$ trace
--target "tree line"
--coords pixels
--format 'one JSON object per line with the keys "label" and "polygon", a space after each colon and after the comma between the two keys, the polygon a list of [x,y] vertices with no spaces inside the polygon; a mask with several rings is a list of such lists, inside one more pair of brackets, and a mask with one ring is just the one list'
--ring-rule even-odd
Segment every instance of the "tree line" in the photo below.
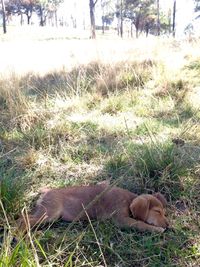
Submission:
{"label": "tree line", "polygon": [[10,17],[14,16],[12,15],[17,15],[21,17],[21,21],[20,19],[21,24],[23,24],[23,18],[25,15],[27,22],[28,26],[29,25],[33,14],[34,13],[38,14],[40,26],[44,26],[46,25],[46,21],[48,16],[54,16],[55,18],[55,23],[57,23],[57,11],[60,5],[63,1],[64,0],[1,0],[1,11],[3,19],[3,25],[4,33],[6,33],[6,21],[8,21]]}
{"label": "tree line", "polygon": [[[176,13],[176,0],[173,0],[173,4],[171,8],[169,8],[168,12],[163,12],[160,7],[160,0],[88,0],[91,29],[91,38],[96,38],[95,9],[98,4],[100,6],[102,15],[102,31],[104,34],[105,27],[111,24],[114,19],[117,19],[117,31],[120,36],[123,37],[124,29],[124,23],[128,21],[130,26],[130,35],[133,36],[133,32],[135,32],[137,38],[143,31],[147,37],[149,33],[158,36],[163,33],[173,34],[175,37]],[[23,22],[23,17],[26,16],[27,25],[30,23],[33,13],[37,14],[40,26],[46,26],[47,17],[53,17],[56,25],[58,24],[57,11],[60,5],[65,0],[1,0],[1,6],[0,10],[3,20],[3,30],[6,34],[6,22],[11,16],[16,15],[21,16],[21,25]],[[193,0],[196,4],[195,11],[200,11],[200,0]]]}
{"label": "tree line", "polygon": [[[154,35],[159,35],[162,33],[173,33],[175,36],[175,30],[176,0],[174,0],[173,5],[168,11],[167,14],[160,10],[160,0],[106,0],[101,0],[101,4],[104,8],[107,7],[107,14],[104,13],[104,16],[102,16],[102,26],[106,18],[111,20],[114,16],[117,18],[118,22],[117,30],[119,35],[123,38],[124,28],[124,22],[129,22],[130,28],[130,35],[133,36],[133,32],[134,30],[137,38],[141,32],[145,32],[146,36],[150,33]],[[90,14],[92,14],[91,25],[91,37],[95,39],[95,18],[94,20],[95,7],[100,0],[90,0]]]}

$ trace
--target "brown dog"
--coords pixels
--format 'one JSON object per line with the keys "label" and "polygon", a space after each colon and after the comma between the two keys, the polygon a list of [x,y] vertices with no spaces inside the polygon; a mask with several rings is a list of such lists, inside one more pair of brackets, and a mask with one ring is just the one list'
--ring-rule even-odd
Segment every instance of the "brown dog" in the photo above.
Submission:
{"label": "brown dog", "polygon": [[[87,220],[88,216],[91,219],[99,219],[101,220],[111,218],[115,221],[115,223],[122,227],[132,227],[142,231],[149,230],[147,231],[163,232],[169,225],[165,215],[164,207],[166,206],[166,199],[159,193],[152,195],[140,195],[140,196],[118,187],[112,187],[105,183],[101,184],[85,186],[79,186],[57,189],[48,189],[48,188],[41,190],[41,195],[38,201],[34,212],[27,217],[31,228],[32,227],[41,222],[49,222],[54,221],[60,218],[67,221]],[[26,229],[26,224],[22,217],[18,222],[21,229]]]}

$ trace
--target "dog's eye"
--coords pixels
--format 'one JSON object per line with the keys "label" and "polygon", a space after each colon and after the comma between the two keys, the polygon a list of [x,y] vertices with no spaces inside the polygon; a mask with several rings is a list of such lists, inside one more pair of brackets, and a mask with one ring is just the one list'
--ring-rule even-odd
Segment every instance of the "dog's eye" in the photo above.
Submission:
{"label": "dog's eye", "polygon": [[157,213],[160,214],[162,213],[158,210],[153,210]]}

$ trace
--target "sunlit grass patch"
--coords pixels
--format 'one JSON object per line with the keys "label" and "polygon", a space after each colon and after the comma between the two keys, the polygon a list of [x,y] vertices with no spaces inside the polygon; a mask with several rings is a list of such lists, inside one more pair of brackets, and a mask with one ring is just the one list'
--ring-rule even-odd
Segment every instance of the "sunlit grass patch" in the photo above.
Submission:
{"label": "sunlit grass patch", "polygon": [[170,96],[173,98],[177,99],[178,98],[183,97],[188,88],[188,81],[178,77],[179,78],[175,77],[173,81],[171,78],[166,79],[163,83],[162,85],[161,81],[159,86],[158,84],[158,88],[156,92],[155,91],[155,96],[157,97],[161,97],[161,98],[165,97]]}
{"label": "sunlit grass patch", "polygon": [[111,115],[114,115],[127,109],[125,107],[125,102],[123,98],[124,97],[117,96],[119,97],[115,96],[117,97],[114,96],[112,96],[110,97],[101,104],[101,111],[103,114],[107,113]]}
{"label": "sunlit grass patch", "polygon": [[18,129],[14,128],[12,130],[6,129],[2,129],[4,128],[0,129],[0,136],[1,140],[8,141],[16,141],[21,142],[19,141],[23,139],[23,135]]}
{"label": "sunlit grass patch", "polygon": [[187,141],[198,146],[199,145],[200,137],[200,127],[198,122],[199,121],[195,122],[190,121],[185,124],[183,124],[181,128],[180,133],[181,138],[182,138]]}
{"label": "sunlit grass patch", "polygon": [[147,120],[137,126],[134,132],[136,135],[141,136],[157,135],[161,132],[163,132],[167,130],[167,128],[163,122],[153,119],[148,119],[150,120]]}

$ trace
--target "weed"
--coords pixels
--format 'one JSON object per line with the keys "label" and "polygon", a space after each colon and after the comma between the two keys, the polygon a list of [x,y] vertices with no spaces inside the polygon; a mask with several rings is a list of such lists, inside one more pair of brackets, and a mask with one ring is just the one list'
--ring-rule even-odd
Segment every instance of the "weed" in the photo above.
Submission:
{"label": "weed", "polygon": [[163,131],[163,124],[161,122],[154,120],[148,120],[148,122],[144,122],[137,126],[136,130],[134,132],[136,135],[141,136],[146,136],[144,135],[148,136],[150,131],[153,135],[160,133],[158,132]]}
{"label": "weed", "polygon": [[[14,217],[15,216],[17,215],[22,207],[23,202],[23,198],[25,189],[28,185],[28,177],[25,177],[25,175],[23,171],[19,170],[14,167],[8,166],[13,163],[8,162],[8,158],[0,161],[0,178],[1,176],[0,183],[0,200],[4,208],[6,213]],[[2,209],[1,212],[1,216],[4,217],[2,213]],[[26,181],[25,185],[24,181]]]}
{"label": "weed", "polygon": [[107,113],[111,115],[114,115],[123,110],[123,105],[121,100],[120,98],[118,99],[109,99],[106,104],[101,110],[101,111],[103,114]]}
{"label": "weed", "polygon": [[197,60],[193,61],[189,64],[188,64],[187,68],[193,70],[198,70],[199,72],[200,68],[200,63],[199,59],[195,59]]}

